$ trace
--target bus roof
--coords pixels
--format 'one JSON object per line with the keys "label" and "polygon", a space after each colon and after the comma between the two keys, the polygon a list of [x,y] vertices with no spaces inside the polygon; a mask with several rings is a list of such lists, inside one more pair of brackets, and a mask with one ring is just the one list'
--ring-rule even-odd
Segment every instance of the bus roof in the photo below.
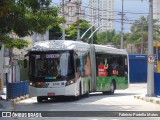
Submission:
{"label": "bus roof", "polygon": [[106,53],[119,54],[127,54],[127,51],[124,49],[118,49],[113,47],[109,47],[104,45],[94,45],[95,47],[95,51],[97,52]]}
{"label": "bus roof", "polygon": [[[31,51],[45,51],[60,50],[72,50],[85,51],[89,50],[90,46],[89,44],[81,41],[64,40],[63,40],[50,40],[46,41],[40,41],[35,43],[31,49]],[[95,51],[98,52],[105,53],[120,54],[127,54],[126,50],[122,49],[118,49],[113,47],[109,47],[104,45],[95,45],[94,43],[95,49]]]}
{"label": "bus roof", "polygon": [[89,45],[90,44],[79,41],[63,40],[47,40],[49,41],[44,41],[36,42],[31,49],[31,51],[43,51],[58,50],[85,50],[89,49]]}

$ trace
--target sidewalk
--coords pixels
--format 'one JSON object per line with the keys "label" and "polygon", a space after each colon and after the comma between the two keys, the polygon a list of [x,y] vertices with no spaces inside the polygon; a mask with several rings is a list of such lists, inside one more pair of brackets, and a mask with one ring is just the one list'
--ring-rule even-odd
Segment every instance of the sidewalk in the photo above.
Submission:
{"label": "sidewalk", "polygon": [[0,111],[5,110],[13,110],[14,108],[14,107],[11,100],[0,100]]}
{"label": "sidewalk", "polygon": [[13,105],[11,100],[6,100],[6,88],[4,88],[4,94],[0,94],[0,98],[1,96],[0,101],[0,111],[5,110],[13,110]]}
{"label": "sidewalk", "polygon": [[26,95],[15,98],[11,100],[6,100],[6,87],[4,87],[4,93],[2,94],[0,94],[0,111],[3,110],[13,110],[14,108],[14,104],[15,106],[16,102],[18,102],[25,99],[29,98],[29,95]]}
{"label": "sidewalk", "polygon": [[147,97],[144,95],[137,95],[139,96],[134,96],[134,98],[142,100],[147,102],[151,102],[157,104],[159,104],[160,106],[160,96],[156,97]]}

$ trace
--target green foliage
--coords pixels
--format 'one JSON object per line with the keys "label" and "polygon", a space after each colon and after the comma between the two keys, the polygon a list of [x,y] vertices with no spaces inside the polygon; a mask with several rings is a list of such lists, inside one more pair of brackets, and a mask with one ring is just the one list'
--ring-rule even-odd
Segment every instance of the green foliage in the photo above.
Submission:
{"label": "green foliage", "polygon": [[113,37],[116,35],[115,30],[110,30],[112,31],[108,30],[105,30],[107,31],[101,32],[99,33],[97,37],[97,40],[98,44],[108,44],[111,43],[109,44],[114,43]]}
{"label": "green foliage", "polygon": [[121,35],[122,34],[115,34],[112,38],[112,39],[111,43],[115,45],[120,45]]}
{"label": "green foliage", "polygon": [[[148,40],[148,18],[147,18],[143,16],[141,17],[133,23],[130,30],[132,32],[125,33],[123,34],[124,38],[124,44],[131,43],[138,43],[147,42]],[[113,30],[111,31],[105,31],[98,34],[97,39],[98,44],[107,44],[120,45],[121,38],[121,34],[119,33],[115,33],[115,31]],[[156,24],[159,21],[157,20],[153,20],[153,27],[154,31],[153,32],[153,36],[154,40],[158,40],[159,42],[160,38],[160,26]]]}
{"label": "green foliage", "polygon": [[[1,34],[0,38],[0,42],[4,43],[6,46],[14,48],[14,47],[19,48],[18,46],[26,46],[26,42],[25,41],[21,41],[20,37],[24,37],[33,33],[33,31],[41,34],[45,32],[46,30],[47,29],[57,25],[63,21],[65,21],[61,18],[57,16],[59,15],[57,13],[59,8],[57,7],[52,7],[50,6],[51,0],[6,0],[0,0],[0,34]],[[15,38],[11,37],[8,35],[13,33],[14,33],[19,37]],[[15,41],[20,40],[21,45],[18,45],[18,42]],[[24,45],[21,44],[24,42]],[[15,44],[13,43],[16,42]],[[11,44],[13,45],[8,45]]]}
{"label": "green foliage", "polygon": [[6,36],[4,36],[0,35],[0,39],[1,38],[4,40],[2,41],[5,45],[5,47],[10,48],[16,48],[21,49],[28,46],[29,44],[30,43],[26,40],[21,39],[17,38],[13,38]]}
{"label": "green foliage", "polygon": [[[78,27],[77,22],[76,20],[70,27],[66,28],[66,35],[67,35],[69,39],[76,40],[77,38],[77,25]],[[80,35],[81,35],[91,26],[88,21],[82,19],[81,18],[79,22],[80,24],[79,23],[80,29]],[[89,32],[87,32],[82,41],[88,42],[87,38],[88,38],[91,33]]]}
{"label": "green foliage", "polygon": [[[132,24],[131,29],[131,33],[125,38],[127,39],[126,42],[129,43],[137,43],[144,42],[148,41],[148,18],[146,18],[143,16],[141,17]],[[160,36],[160,32],[159,29],[160,31],[160,26],[159,26],[155,23],[159,21],[157,20],[153,20],[153,36],[154,40],[158,40],[160,38],[156,36]]]}
{"label": "green foliage", "polygon": [[49,40],[55,40],[59,39],[62,35],[62,27],[61,29],[60,25],[56,25],[58,26],[55,26],[51,28],[50,27],[49,34]]}

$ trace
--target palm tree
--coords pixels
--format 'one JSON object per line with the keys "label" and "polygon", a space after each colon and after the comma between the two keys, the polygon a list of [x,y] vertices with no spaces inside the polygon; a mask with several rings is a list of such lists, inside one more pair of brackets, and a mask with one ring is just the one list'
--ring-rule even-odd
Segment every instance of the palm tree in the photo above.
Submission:
{"label": "palm tree", "polygon": [[[128,37],[127,35],[127,41],[130,43],[136,43],[138,48],[140,48],[139,51],[139,53],[144,53],[144,46],[148,45],[147,44],[148,38],[148,18],[147,18],[143,16],[141,17],[139,18],[141,19],[136,20],[132,25],[130,31],[131,29],[131,33]],[[157,20],[153,20],[153,24],[154,34],[154,40],[158,40],[156,39],[160,37],[157,36],[160,36],[160,26],[159,26],[155,23],[157,23]]]}

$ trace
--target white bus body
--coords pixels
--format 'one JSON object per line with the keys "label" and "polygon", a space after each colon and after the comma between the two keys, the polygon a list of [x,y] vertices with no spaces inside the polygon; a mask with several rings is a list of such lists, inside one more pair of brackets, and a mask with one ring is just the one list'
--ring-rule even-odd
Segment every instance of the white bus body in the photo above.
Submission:
{"label": "white bus body", "polygon": [[[98,76],[97,70],[98,68],[98,62],[99,60],[97,56],[101,55],[103,52],[104,56],[106,56],[114,54],[118,56],[120,55],[123,56],[127,56],[127,52],[124,50],[122,50],[110,47],[99,45],[95,45],[82,42],[65,40],[52,40],[48,41],[44,41],[36,42],[29,52],[29,78],[30,84],[29,89],[29,93],[31,97],[37,96],[38,103],[49,98],[61,96],[80,96],[86,94],[88,95],[90,92],[99,91],[103,90],[99,87],[98,89],[97,86],[99,84],[103,85],[100,83],[97,83],[97,79],[100,79],[104,77],[104,76]],[[111,76],[106,76],[105,75],[106,79],[110,78],[114,75],[109,75]],[[114,82],[116,83],[113,84],[118,86],[114,77],[113,77]],[[110,92],[110,88],[104,88],[105,91],[109,90]],[[52,68],[51,72],[49,75],[49,71],[51,67]],[[128,68],[125,74],[129,75],[128,74]],[[41,67],[43,72],[37,72],[41,70]],[[55,66],[57,67],[53,69],[54,65]],[[111,59],[108,59],[111,63]],[[115,88],[116,90],[116,86],[112,86]],[[113,83],[112,79],[110,82]],[[126,88],[126,86],[124,87],[122,88]],[[124,83],[127,84],[128,82]],[[122,61],[124,61],[123,58]],[[120,59],[122,58],[117,58]]]}

